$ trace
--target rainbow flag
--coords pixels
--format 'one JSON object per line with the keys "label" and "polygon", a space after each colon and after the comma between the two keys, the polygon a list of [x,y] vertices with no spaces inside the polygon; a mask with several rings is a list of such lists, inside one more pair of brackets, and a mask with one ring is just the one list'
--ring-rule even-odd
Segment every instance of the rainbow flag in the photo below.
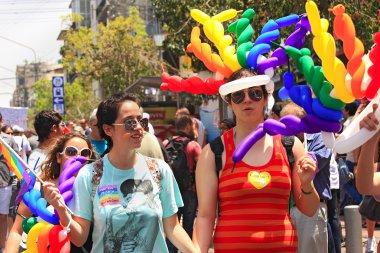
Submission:
{"label": "rainbow flag", "polygon": [[0,139],[0,151],[2,154],[4,158],[6,163],[11,171],[15,174],[20,181],[24,179],[26,181],[25,182],[29,183],[30,181],[30,177],[28,173],[27,166],[20,156],[1,138]]}

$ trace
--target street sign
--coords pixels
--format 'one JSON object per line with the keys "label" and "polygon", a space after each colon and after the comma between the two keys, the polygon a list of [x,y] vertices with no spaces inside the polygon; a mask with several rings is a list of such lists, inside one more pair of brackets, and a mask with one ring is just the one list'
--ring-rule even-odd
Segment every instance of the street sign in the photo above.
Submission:
{"label": "street sign", "polygon": [[64,95],[64,77],[62,76],[56,76],[52,77],[52,83],[53,103],[53,109],[61,114],[65,114]]}

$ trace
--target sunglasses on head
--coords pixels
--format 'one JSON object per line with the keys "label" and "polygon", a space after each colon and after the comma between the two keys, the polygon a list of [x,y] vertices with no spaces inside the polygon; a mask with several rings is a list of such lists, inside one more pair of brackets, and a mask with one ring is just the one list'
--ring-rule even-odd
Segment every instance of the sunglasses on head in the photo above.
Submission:
{"label": "sunglasses on head", "polygon": [[84,148],[80,150],[73,146],[68,146],[59,154],[63,155],[63,154],[69,157],[77,156],[81,155],[79,156],[87,157],[87,158],[91,157],[92,153],[92,151],[88,148]]}
{"label": "sunglasses on head", "polygon": [[143,129],[144,129],[148,126],[148,122],[149,122],[147,118],[135,119],[130,118],[132,119],[128,119],[122,124],[112,124],[115,125],[120,125],[124,126],[125,130],[129,131],[133,131],[137,127],[138,123],[140,124]]}
{"label": "sunglasses on head", "polygon": [[[243,102],[245,98],[245,90],[241,90],[230,94],[226,96],[227,98],[228,99],[236,104],[239,104]],[[248,95],[251,100],[256,101],[256,102],[261,100],[262,99],[264,94],[262,90],[260,89],[255,89],[252,87],[250,88],[248,88]]]}

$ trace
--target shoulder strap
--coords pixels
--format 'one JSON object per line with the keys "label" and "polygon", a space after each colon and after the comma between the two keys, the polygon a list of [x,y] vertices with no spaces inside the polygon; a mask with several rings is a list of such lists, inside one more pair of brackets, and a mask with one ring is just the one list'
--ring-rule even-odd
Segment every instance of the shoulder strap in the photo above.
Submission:
{"label": "shoulder strap", "polygon": [[158,169],[158,164],[156,159],[150,157],[144,156],[146,162],[148,166],[150,172],[152,176],[153,180],[158,186],[158,187],[161,192],[161,186],[162,174],[159,168]]}
{"label": "shoulder strap", "polygon": [[286,150],[288,160],[290,165],[290,169],[292,169],[295,161],[294,155],[292,149],[294,144],[295,138],[294,136],[281,136],[282,143],[284,147]]}
{"label": "shoulder strap", "polygon": [[221,136],[219,136],[210,142],[210,147],[213,152],[215,156],[216,172],[218,177],[219,177],[219,173],[222,168],[222,154],[224,150],[224,146],[222,141]]}
{"label": "shoulder strap", "polygon": [[92,181],[92,190],[91,197],[93,203],[95,197],[96,191],[96,189],[100,182],[100,180],[103,174],[103,160],[101,157],[99,160],[95,161],[93,168]]}

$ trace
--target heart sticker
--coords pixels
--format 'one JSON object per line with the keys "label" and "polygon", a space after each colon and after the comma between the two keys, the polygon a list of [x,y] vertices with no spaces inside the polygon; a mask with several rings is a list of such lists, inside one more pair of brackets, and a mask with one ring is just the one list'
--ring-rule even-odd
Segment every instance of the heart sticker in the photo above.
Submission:
{"label": "heart sticker", "polygon": [[252,171],[248,173],[248,179],[251,184],[257,189],[259,190],[263,188],[268,185],[271,179],[271,175],[267,172],[262,172],[260,173],[256,171]]}

